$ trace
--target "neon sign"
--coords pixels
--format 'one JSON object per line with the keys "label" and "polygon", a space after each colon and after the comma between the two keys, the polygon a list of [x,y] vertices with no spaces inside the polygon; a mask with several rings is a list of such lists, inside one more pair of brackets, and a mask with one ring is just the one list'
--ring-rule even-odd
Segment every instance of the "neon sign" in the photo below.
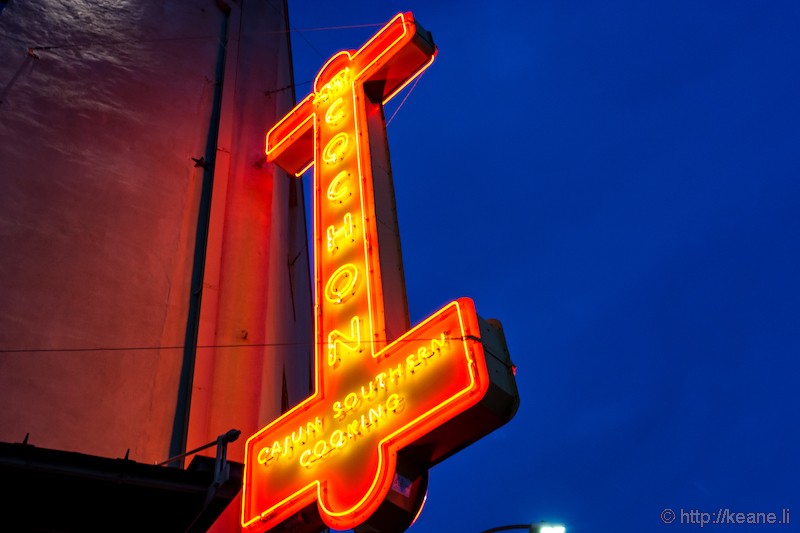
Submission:
{"label": "neon sign", "polygon": [[413,328],[409,329],[397,235],[385,228],[395,226],[391,184],[382,105],[429,66],[437,52],[429,34],[417,24],[410,13],[398,14],[359,50],[341,52],[327,61],[316,78],[313,91],[267,133],[267,158],[295,176],[314,166],[315,388],[313,395],[251,437],[246,443],[242,525],[257,531],[278,530],[293,520],[291,531],[319,528],[319,520],[297,519],[305,511],[335,529],[353,528],[375,516],[392,490],[397,490],[399,461],[413,462],[426,472],[428,467],[511,419],[519,401],[501,331],[478,317],[471,300],[464,298],[451,302]]}

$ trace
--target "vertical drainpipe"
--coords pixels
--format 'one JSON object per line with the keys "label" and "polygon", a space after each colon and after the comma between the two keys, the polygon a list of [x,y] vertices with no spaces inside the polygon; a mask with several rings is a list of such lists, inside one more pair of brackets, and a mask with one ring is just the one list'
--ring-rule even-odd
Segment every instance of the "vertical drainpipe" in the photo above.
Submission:
{"label": "vertical drainpipe", "polygon": [[214,180],[215,158],[220,124],[227,44],[230,7],[218,0],[217,5],[223,13],[215,75],[215,81],[211,113],[203,167],[203,177],[196,232],[190,295],[187,318],[183,354],[175,414],[169,452],[169,458],[183,453],[186,449],[193,380],[197,350],[200,315],[211,206],[211,199]]}

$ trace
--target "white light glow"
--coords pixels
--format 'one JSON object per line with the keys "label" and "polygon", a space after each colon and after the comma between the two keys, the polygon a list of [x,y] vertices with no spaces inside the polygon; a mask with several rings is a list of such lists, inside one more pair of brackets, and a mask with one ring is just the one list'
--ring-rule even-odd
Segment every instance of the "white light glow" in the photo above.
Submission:
{"label": "white light glow", "polygon": [[546,526],[542,526],[538,529],[540,533],[566,533],[566,528],[561,525],[548,525]]}

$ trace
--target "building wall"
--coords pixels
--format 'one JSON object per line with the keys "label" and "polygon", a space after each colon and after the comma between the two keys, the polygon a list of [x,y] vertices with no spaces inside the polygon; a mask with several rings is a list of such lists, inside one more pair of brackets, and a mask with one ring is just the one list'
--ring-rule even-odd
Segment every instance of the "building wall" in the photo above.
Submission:
{"label": "building wall", "polygon": [[[187,448],[194,448],[233,428],[241,429],[243,437],[229,447],[230,456],[242,462],[245,440],[290,406],[309,396],[313,362],[311,292],[302,182],[264,162],[265,132],[293,106],[290,59],[284,14],[277,12],[273,2],[251,1],[232,11],[215,169],[216,174],[210,224],[209,253],[206,262],[197,359],[194,376]],[[238,498],[221,518],[215,531],[228,531],[238,528],[241,504]],[[276,78],[274,61],[284,75]]]}
{"label": "building wall", "polygon": [[[129,449],[131,459],[150,463],[168,458],[176,440],[192,448],[234,427],[244,436],[230,448],[230,458],[241,460],[244,438],[308,393],[311,357],[311,302],[302,190],[298,182],[263,162],[264,132],[293,105],[290,56],[284,3],[278,0],[225,2],[212,0],[128,1],[42,0],[38,2],[11,1],[0,16],[0,441],[19,442],[28,434],[33,445],[119,458]],[[196,266],[196,240],[204,183],[211,195],[206,261]],[[196,359],[183,349],[192,320],[192,305],[200,305]],[[194,268],[205,277],[192,288]]]}

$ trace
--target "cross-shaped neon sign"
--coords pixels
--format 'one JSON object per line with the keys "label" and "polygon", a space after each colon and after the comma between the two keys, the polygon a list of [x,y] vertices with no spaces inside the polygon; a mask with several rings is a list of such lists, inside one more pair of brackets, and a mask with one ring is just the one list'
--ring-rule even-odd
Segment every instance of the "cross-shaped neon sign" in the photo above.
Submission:
{"label": "cross-shaped neon sign", "polygon": [[[494,382],[487,369],[482,327],[471,300],[457,299],[409,330],[399,262],[399,242],[387,244],[392,239],[381,227],[385,201],[375,199],[386,193],[386,185],[375,180],[390,180],[382,105],[429,66],[437,52],[429,33],[418,26],[410,13],[400,13],[357,51],[341,52],[329,60],[316,77],[314,91],[267,133],[267,158],[296,176],[314,165],[315,349],[315,391],[310,397],[251,437],[246,443],[242,525],[257,530],[270,530],[315,503],[320,517],[331,528],[348,529],[363,523],[384,501],[395,477],[398,450],[419,445],[427,467],[510,419],[516,407],[516,390],[514,386],[511,412],[500,422],[473,413],[467,424],[457,424],[456,419],[485,401]],[[436,437],[437,429],[449,422],[447,438]],[[384,275],[389,261],[396,271]],[[466,435],[454,435],[468,425]]]}

